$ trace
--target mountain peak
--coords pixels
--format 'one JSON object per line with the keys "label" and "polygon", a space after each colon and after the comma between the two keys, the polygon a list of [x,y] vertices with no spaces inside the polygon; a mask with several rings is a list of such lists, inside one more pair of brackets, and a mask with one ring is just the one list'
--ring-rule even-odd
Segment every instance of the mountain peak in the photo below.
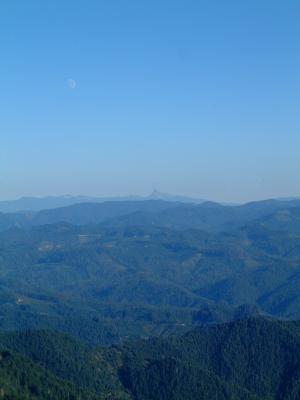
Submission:
{"label": "mountain peak", "polygon": [[166,194],[168,193],[163,193],[159,191],[156,189],[154,189],[150,195],[147,197],[154,199],[161,199],[170,197],[172,195]]}

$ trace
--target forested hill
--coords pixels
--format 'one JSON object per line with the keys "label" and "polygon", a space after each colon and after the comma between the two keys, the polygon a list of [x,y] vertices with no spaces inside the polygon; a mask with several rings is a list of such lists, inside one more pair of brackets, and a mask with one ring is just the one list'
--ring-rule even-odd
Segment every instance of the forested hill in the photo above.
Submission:
{"label": "forested hill", "polygon": [[176,331],[184,332],[197,325],[221,322],[238,317],[240,308],[246,303],[248,310],[256,307],[270,315],[292,319],[300,318],[300,208],[292,207],[255,220],[232,232],[208,232],[197,229],[179,230],[155,226],[114,226],[90,225],[82,226],[63,223],[37,226],[27,230],[16,228],[0,233],[0,328],[5,329],[58,329],[95,344],[119,343],[126,336],[135,337],[169,334]]}
{"label": "forested hill", "polygon": [[1,358],[0,363],[0,387],[2,398],[11,399],[121,399],[144,400],[202,400],[245,400],[298,400],[300,396],[300,324],[296,322],[283,322],[256,317],[206,328],[198,328],[182,336],[172,336],[166,339],[141,340],[107,348],[89,348],[65,335],[44,331],[27,331],[0,335]]}
{"label": "forested hill", "polygon": [[7,399],[99,399],[167,400],[212,399],[291,400],[300,398],[299,387],[299,324],[295,322],[282,322],[256,317],[261,315],[290,320],[300,318],[300,208],[297,201],[288,202],[268,201],[237,207],[226,207],[213,203],[198,205],[171,203],[153,200],[149,202],[85,204],[37,213],[1,214],[0,219],[4,224],[0,233],[0,335],[1,353],[0,396]]}

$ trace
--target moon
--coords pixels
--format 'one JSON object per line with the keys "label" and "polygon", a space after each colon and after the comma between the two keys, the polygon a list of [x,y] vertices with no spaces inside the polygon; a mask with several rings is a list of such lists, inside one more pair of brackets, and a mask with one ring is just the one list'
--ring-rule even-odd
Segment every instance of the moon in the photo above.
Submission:
{"label": "moon", "polygon": [[70,79],[67,80],[67,84],[70,89],[75,89],[76,85],[76,81],[75,80],[70,78]]}

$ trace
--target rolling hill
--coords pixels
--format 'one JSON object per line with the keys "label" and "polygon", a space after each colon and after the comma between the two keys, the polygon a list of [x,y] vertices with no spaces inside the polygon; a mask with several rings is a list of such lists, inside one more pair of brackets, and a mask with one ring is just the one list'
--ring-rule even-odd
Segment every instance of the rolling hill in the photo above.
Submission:
{"label": "rolling hill", "polygon": [[[66,223],[39,225],[26,229],[14,228],[0,234],[0,275],[1,279],[0,306],[0,326],[4,329],[35,328],[58,328],[93,343],[104,343],[119,342],[124,337],[150,336],[160,334],[166,335],[178,331],[185,331],[197,324],[208,323],[207,312],[211,323],[225,321],[235,314],[235,309],[246,304],[258,308],[265,313],[282,318],[300,318],[300,237],[298,233],[299,207],[279,210],[251,221],[241,227],[225,233],[195,229],[180,230],[152,225],[138,226],[122,225],[73,225]],[[163,202],[154,204],[160,207],[166,206]],[[282,213],[285,217],[283,230],[282,223]],[[149,207],[151,203],[143,205]]]}

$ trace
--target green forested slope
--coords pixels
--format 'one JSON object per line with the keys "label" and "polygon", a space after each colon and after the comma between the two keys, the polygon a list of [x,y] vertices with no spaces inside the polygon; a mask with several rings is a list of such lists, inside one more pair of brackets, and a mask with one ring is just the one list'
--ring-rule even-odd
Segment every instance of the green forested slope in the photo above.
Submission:
{"label": "green forested slope", "polygon": [[199,328],[180,336],[172,336],[166,339],[161,338],[124,343],[124,345],[105,348],[89,348],[66,335],[45,331],[32,331],[1,334],[0,339],[1,355],[0,366],[1,370],[0,391],[15,396],[5,398],[93,399],[176,400],[209,399],[225,400],[230,399],[269,400],[298,400],[300,395],[300,324],[296,322],[284,322],[257,317],[205,328]]}
{"label": "green forested slope", "polygon": [[83,390],[77,387],[73,384],[58,378],[45,369],[35,363],[24,357],[3,349],[0,353],[0,398],[7,400],[35,400],[39,399],[56,400],[95,399],[100,398],[95,394],[91,393],[87,390]]}
{"label": "green forested slope", "polygon": [[[135,393],[137,399],[157,399],[196,398],[211,399],[214,395],[218,399],[250,398],[271,399],[298,399],[300,395],[299,389],[300,377],[299,324],[287,323],[256,318],[193,331],[180,338],[172,338],[167,342],[157,339],[152,340],[147,343],[141,342],[130,347],[127,363],[123,378],[126,386]],[[170,386],[164,386],[163,382],[170,382]],[[199,388],[202,383],[202,392]]]}
{"label": "green forested slope", "polygon": [[284,215],[284,230],[282,226],[282,212],[261,218],[230,233],[209,233],[197,229],[181,231],[152,226],[129,227],[77,226],[66,224],[43,225],[28,230],[14,229],[0,233],[0,326],[4,329],[40,328],[61,330],[93,343],[118,343],[122,337],[149,336],[187,330],[198,324],[224,321],[235,315],[235,308],[247,304],[256,306],[266,313],[286,318],[300,318],[300,236],[296,231],[300,208],[291,208]]}
{"label": "green forested slope", "polygon": [[[207,224],[219,224],[224,209],[214,204],[204,204],[196,219],[192,212],[188,218],[195,221],[195,229],[183,229],[189,207],[175,211],[176,207],[155,212],[146,211],[142,213],[164,216],[159,226],[152,218],[146,225],[130,226],[127,216],[113,218],[97,225],[74,225],[63,223],[13,228],[0,233],[0,303],[1,385],[3,398],[83,398],[153,400],[224,399],[295,400],[300,398],[299,323],[247,317],[267,314],[289,320],[300,318],[300,209],[296,207],[275,209],[271,212],[268,204],[247,206],[247,213],[228,229],[215,229],[199,230]],[[129,217],[136,222],[138,212]],[[80,342],[61,333],[69,333]]]}

